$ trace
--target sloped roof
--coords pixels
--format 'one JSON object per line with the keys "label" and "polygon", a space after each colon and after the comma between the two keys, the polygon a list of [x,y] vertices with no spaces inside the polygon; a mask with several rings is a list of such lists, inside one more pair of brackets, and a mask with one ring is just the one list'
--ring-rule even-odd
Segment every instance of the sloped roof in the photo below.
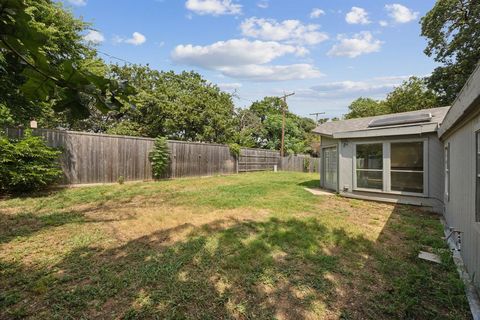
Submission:
{"label": "sloped roof", "polygon": [[398,136],[406,133],[398,129],[409,127],[423,127],[427,129],[422,132],[434,132],[438,129],[438,125],[443,122],[443,120],[447,113],[450,107],[438,107],[440,108],[425,109],[414,111],[394,114],[397,115],[421,115],[429,112],[432,116],[432,120],[427,123],[417,123],[384,127],[380,127],[370,128],[369,125],[372,120],[392,118],[393,114],[389,114],[371,117],[358,118],[354,119],[327,122],[316,127],[312,132],[325,136],[332,137],[337,134],[351,132],[374,131],[379,133],[379,129],[390,129],[395,128]]}

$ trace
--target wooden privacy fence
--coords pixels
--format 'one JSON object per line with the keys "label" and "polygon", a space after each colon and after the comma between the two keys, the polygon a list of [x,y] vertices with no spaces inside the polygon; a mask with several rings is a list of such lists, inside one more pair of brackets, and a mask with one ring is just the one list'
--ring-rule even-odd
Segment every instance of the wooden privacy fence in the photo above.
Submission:
{"label": "wooden privacy fence", "polygon": [[279,159],[280,161],[280,166],[281,170],[285,171],[306,172],[314,173],[315,172],[320,172],[320,158],[312,157],[308,155],[302,155],[290,155]]}
{"label": "wooden privacy fence", "polygon": [[273,170],[274,166],[279,166],[280,152],[273,150],[257,149],[249,148],[241,148],[239,157],[238,162],[238,172],[247,172],[260,171]]}
{"label": "wooden privacy fence", "polygon": [[[127,181],[144,180],[149,180],[153,178],[151,165],[149,161],[149,154],[154,144],[154,139],[149,138],[120,136],[46,129],[33,129],[34,135],[42,136],[50,146],[59,148],[63,151],[60,160],[64,174],[63,184],[109,183],[118,181],[121,176]],[[267,170],[272,170],[275,164],[279,170],[307,172],[318,172],[320,168],[311,165],[306,169],[305,162],[309,156],[291,156],[281,159],[278,151],[246,148],[242,148],[237,161],[226,145],[175,141],[167,141],[170,152],[170,164],[165,177],[172,178],[195,176],[205,176]],[[23,135],[23,129],[9,128],[5,131],[10,138],[17,138]],[[310,162],[316,162],[316,158],[311,158]]]}

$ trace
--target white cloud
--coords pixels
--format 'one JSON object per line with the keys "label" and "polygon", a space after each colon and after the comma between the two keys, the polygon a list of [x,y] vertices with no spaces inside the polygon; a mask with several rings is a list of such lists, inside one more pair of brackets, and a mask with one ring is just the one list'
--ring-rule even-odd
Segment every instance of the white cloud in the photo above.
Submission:
{"label": "white cloud", "polygon": [[417,19],[419,15],[419,12],[414,12],[410,9],[400,4],[388,4],[384,7],[389,13],[389,15],[395,22],[400,23],[407,23],[409,22]]}
{"label": "white cloud", "polygon": [[69,3],[76,6],[85,6],[87,3],[87,1],[85,0],[68,0]]}
{"label": "white cloud", "polygon": [[242,22],[240,27],[244,36],[266,40],[279,41],[283,41],[290,43],[312,45],[322,42],[328,39],[328,35],[326,33],[318,31],[321,26],[314,24],[303,25],[299,20],[287,20],[279,22],[273,19],[264,19],[253,17]]}
{"label": "white cloud", "polygon": [[382,21],[379,21],[379,25],[383,27],[384,27],[388,26],[388,22],[384,20],[380,20]]}
{"label": "white cloud", "polygon": [[350,12],[346,13],[345,19],[348,24],[369,24],[370,20],[368,18],[368,14],[366,10],[362,8],[358,7],[352,7]]}
{"label": "white cloud", "polygon": [[218,83],[217,85],[221,90],[226,91],[233,91],[242,87],[242,84],[240,83]]}
{"label": "white cloud", "polygon": [[349,38],[344,35],[339,35],[338,37],[339,43],[335,44],[328,53],[329,56],[345,56],[350,58],[354,58],[360,55],[379,51],[383,42],[379,40],[373,38],[373,35],[369,31],[365,31],[356,34]]}
{"label": "white cloud", "polygon": [[188,10],[192,11],[200,15],[212,15],[216,16],[221,15],[236,15],[241,14],[242,10],[242,5],[232,2],[232,0],[186,0],[185,6]]}
{"label": "white cloud", "polygon": [[207,46],[181,45],[177,46],[172,53],[172,59],[176,62],[208,68],[224,66],[258,64],[263,64],[268,63],[277,58],[289,54],[294,54],[298,56],[303,56],[309,51],[302,47],[293,46],[271,41],[266,42],[262,41],[250,41],[246,39],[233,39],[226,41],[220,41]]}
{"label": "white cloud", "polygon": [[289,55],[303,56],[309,52],[305,48],[271,41],[252,41],[245,39],[234,39],[230,40],[217,42],[207,46],[181,45],[177,46],[173,51],[171,55],[174,62],[203,68],[211,70],[219,71],[222,75],[240,79],[245,79],[255,81],[277,81],[313,78],[321,76],[320,71],[310,64],[272,65],[266,65],[278,58]]}
{"label": "white cloud", "polygon": [[410,77],[411,76],[389,76],[387,77],[379,77],[358,81],[347,80],[343,81],[322,83],[309,88],[299,89],[295,90],[297,98],[317,100],[322,99],[357,98],[361,96],[377,98],[382,98],[394,88]]}
{"label": "white cloud", "polygon": [[314,19],[315,18],[319,18],[320,16],[325,15],[325,11],[321,9],[317,8],[314,8],[311,12],[310,14],[310,18]]}
{"label": "white cloud", "polygon": [[89,32],[82,38],[86,41],[94,44],[98,44],[104,41],[105,39],[102,33],[99,32],[95,30],[89,30]]}
{"label": "white cloud", "polygon": [[264,9],[267,9],[269,6],[269,1],[267,0],[262,0],[257,3],[257,7]]}
{"label": "white cloud", "polygon": [[131,44],[137,46],[142,44],[146,42],[146,37],[142,34],[138,32],[134,32],[131,38],[127,38],[127,39],[116,36],[114,39],[114,42],[119,43],[126,43]]}
{"label": "white cloud", "polygon": [[305,79],[317,78],[323,76],[321,72],[313,66],[309,64],[293,64],[291,65],[247,65],[239,67],[225,67],[221,69],[222,73],[227,76],[254,81],[281,81]]}

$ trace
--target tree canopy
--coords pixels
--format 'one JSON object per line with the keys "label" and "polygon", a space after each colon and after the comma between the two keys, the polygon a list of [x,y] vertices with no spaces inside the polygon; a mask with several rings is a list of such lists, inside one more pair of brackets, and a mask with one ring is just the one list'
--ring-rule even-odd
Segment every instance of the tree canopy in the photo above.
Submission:
{"label": "tree canopy", "polygon": [[428,42],[425,52],[429,57],[433,57],[435,61],[442,65],[437,67],[428,78],[428,86],[439,95],[442,105],[447,105],[451,104],[480,60],[480,1],[476,0],[444,0],[437,1],[435,5],[421,20],[422,36],[426,37]]}
{"label": "tree canopy", "polygon": [[410,77],[410,78],[397,87],[387,95],[386,99],[382,100],[377,100],[362,97],[355,100],[349,105],[349,111],[345,116],[346,119],[374,116],[378,115],[405,112],[431,108],[442,106],[441,105],[437,96],[432,89],[428,88],[426,79],[415,77]]}
{"label": "tree canopy", "polygon": [[128,100],[128,96],[133,93],[133,88],[124,83],[107,78],[91,66],[99,63],[94,50],[89,48],[83,41],[81,34],[89,25],[74,17],[71,13],[63,9],[60,4],[49,0],[0,0],[0,108],[11,115],[13,121],[19,124],[24,123],[33,117],[42,117],[53,109],[57,112],[68,111],[71,117],[86,118],[92,106],[104,112],[123,106]]}

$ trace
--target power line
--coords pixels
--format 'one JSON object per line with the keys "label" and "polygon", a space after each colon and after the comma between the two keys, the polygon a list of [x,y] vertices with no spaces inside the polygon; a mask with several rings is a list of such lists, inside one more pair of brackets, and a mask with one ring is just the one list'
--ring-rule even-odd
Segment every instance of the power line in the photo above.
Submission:
{"label": "power line", "polygon": [[315,113],[310,113],[309,115],[313,116],[314,115],[315,115],[316,123],[317,125],[318,123],[318,116],[326,113],[324,112],[317,112]]}
{"label": "power line", "polygon": [[114,59],[130,64],[134,65],[135,63],[129,61],[112,55],[102,51],[98,50],[96,50],[97,52],[106,56],[110,58]]}

